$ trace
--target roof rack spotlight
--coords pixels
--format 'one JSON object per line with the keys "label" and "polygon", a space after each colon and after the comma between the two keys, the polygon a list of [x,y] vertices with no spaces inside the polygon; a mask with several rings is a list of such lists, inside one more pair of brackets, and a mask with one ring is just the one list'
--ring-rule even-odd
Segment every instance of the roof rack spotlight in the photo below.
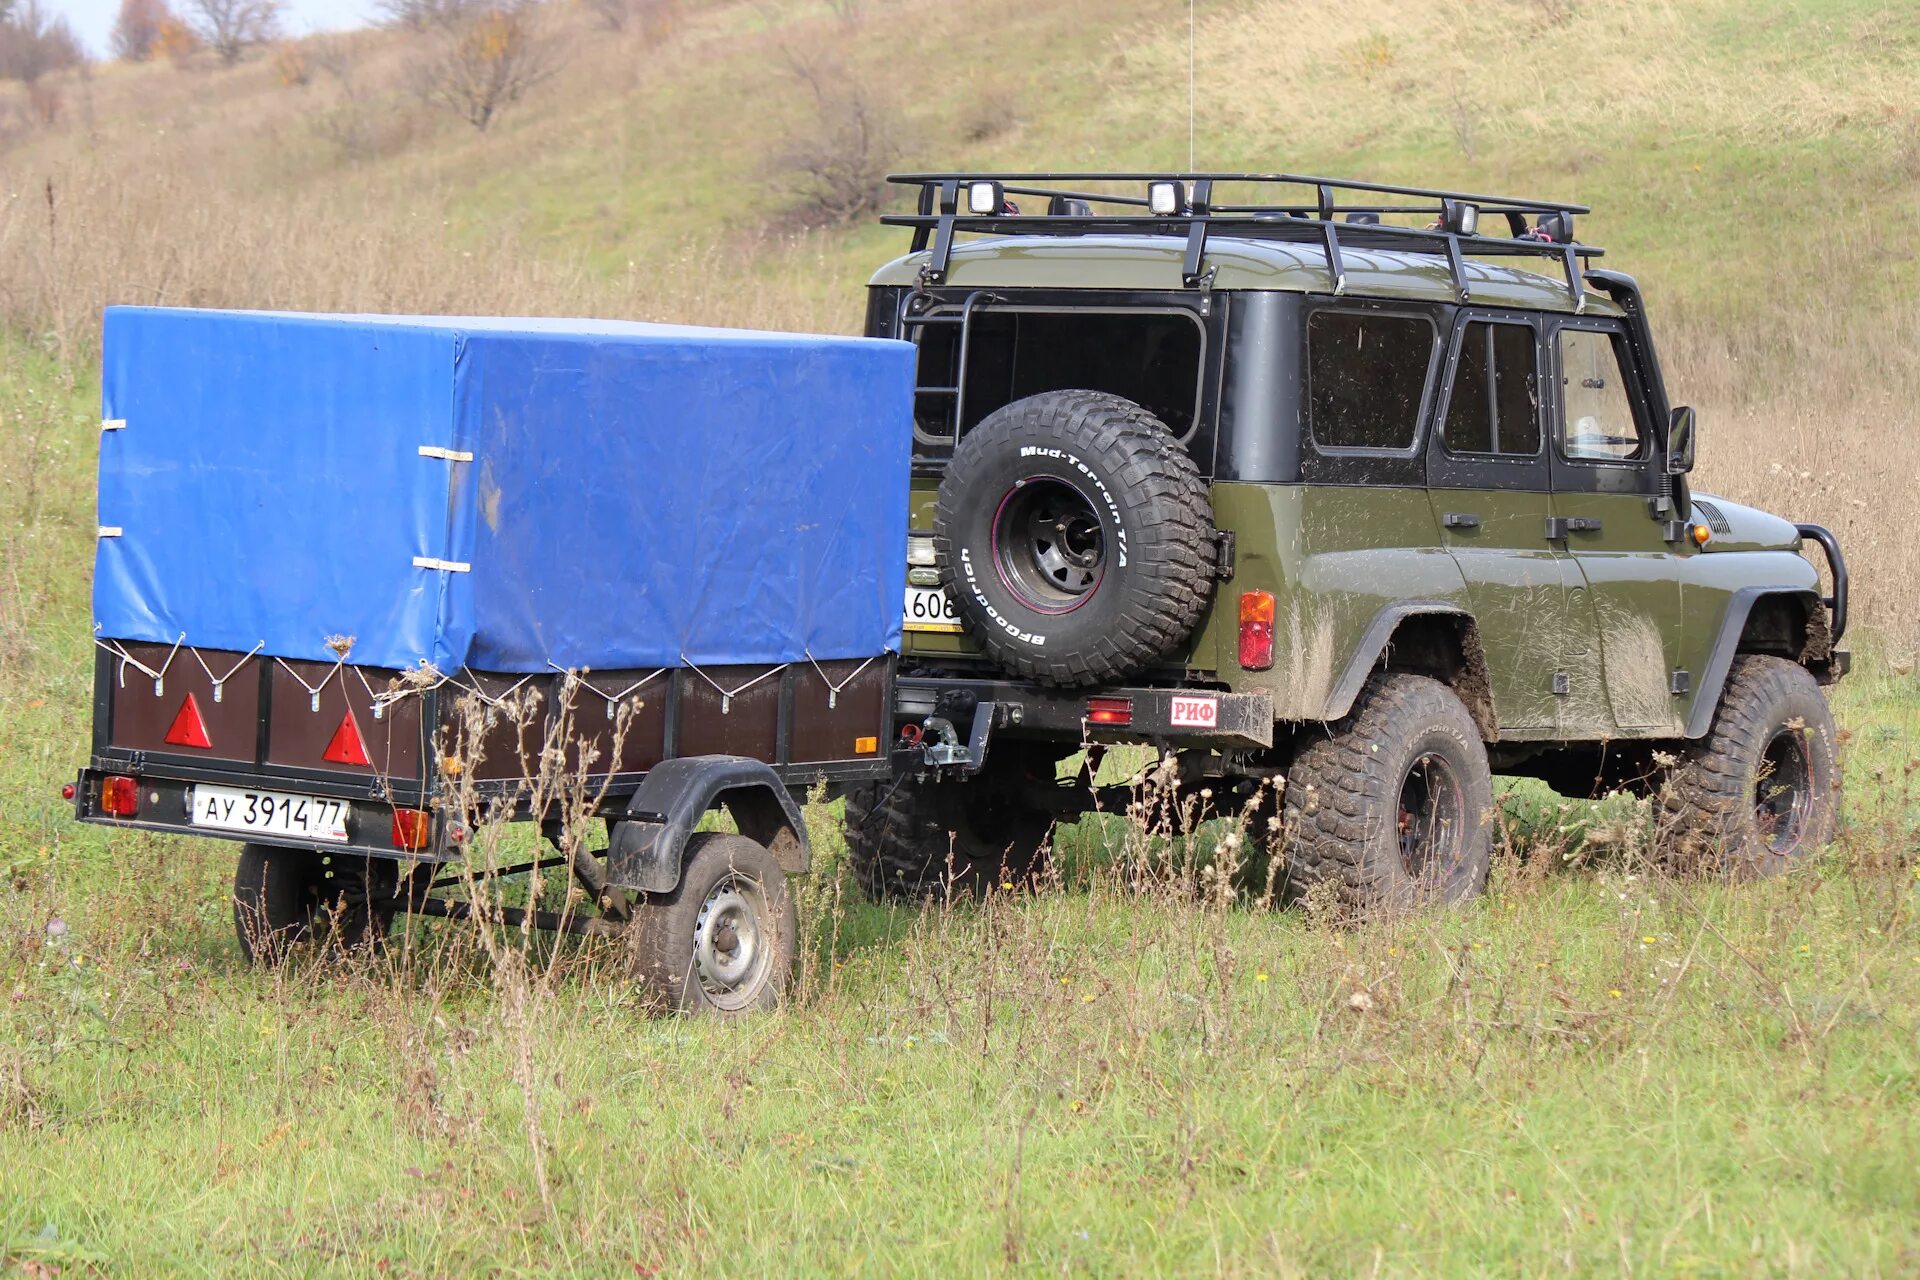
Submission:
{"label": "roof rack spotlight", "polygon": [[1084,199],[1055,195],[1049,199],[1047,210],[1048,216],[1061,217],[1092,217],[1093,213],[1091,204]]}
{"label": "roof rack spotlight", "polygon": [[1346,214],[1344,220],[1348,225],[1365,226],[1379,226],[1381,221],[1380,216],[1377,212],[1356,210]]}
{"label": "roof rack spotlight", "polygon": [[1185,183],[1175,180],[1150,182],[1148,190],[1149,210],[1153,215],[1163,217],[1177,216],[1186,209]]}
{"label": "roof rack spotlight", "polygon": [[1462,200],[1444,199],[1442,203],[1441,229],[1454,235],[1471,236],[1476,234],[1480,210],[1477,205]]}
{"label": "roof rack spotlight", "polygon": [[1552,243],[1564,245],[1574,243],[1574,214],[1563,211],[1541,213],[1537,220],[1535,229],[1540,238]]}
{"label": "roof rack spotlight", "polygon": [[1003,184],[997,181],[972,181],[967,184],[967,209],[970,214],[984,216],[998,215],[1003,212],[1005,205],[1005,193]]}

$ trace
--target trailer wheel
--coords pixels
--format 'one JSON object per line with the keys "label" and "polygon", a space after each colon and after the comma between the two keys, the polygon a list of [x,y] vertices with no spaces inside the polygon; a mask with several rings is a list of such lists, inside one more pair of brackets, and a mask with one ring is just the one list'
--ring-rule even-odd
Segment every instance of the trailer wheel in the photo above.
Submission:
{"label": "trailer wheel", "polygon": [[797,913],[782,870],[769,850],[744,836],[714,832],[693,834],[687,844],[679,886],[669,893],[650,895],[637,904],[627,935],[634,966],[650,997],[661,1007],[680,1012],[731,1015],[774,1008],[782,998],[794,966],[798,942]]}
{"label": "trailer wheel", "polygon": [[240,948],[250,964],[265,965],[282,962],[301,943],[325,941],[345,951],[379,944],[389,931],[395,912],[396,865],[381,859],[325,854],[303,849],[247,844],[242,847],[236,871],[233,894],[234,921]]}

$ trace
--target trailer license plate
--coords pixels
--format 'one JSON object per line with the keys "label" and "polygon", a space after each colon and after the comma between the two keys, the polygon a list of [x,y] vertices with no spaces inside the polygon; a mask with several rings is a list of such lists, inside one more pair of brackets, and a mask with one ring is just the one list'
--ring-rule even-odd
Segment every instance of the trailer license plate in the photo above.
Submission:
{"label": "trailer license plate", "polygon": [[959,617],[951,599],[943,587],[928,588],[907,586],[905,598],[904,629],[910,631],[946,633],[960,633],[962,629]]}
{"label": "trailer license plate", "polygon": [[1218,700],[1212,697],[1175,695],[1171,700],[1170,722],[1173,727],[1216,728],[1218,723]]}
{"label": "trailer license plate", "polygon": [[346,842],[349,807],[345,801],[203,784],[193,787],[191,821],[196,826],[332,842]]}

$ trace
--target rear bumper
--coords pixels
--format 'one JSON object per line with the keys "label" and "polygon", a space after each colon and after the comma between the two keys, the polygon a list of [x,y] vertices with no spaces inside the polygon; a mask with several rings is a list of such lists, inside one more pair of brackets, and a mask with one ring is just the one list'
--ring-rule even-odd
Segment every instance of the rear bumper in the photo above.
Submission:
{"label": "rear bumper", "polygon": [[[195,824],[191,819],[193,792],[197,780],[240,789],[253,787],[281,794],[312,796],[338,795],[339,789],[304,785],[297,779],[187,778],[114,764],[104,769],[97,764],[78,773],[73,800],[76,820],[96,825],[313,850],[324,853],[344,853],[400,860],[438,862],[447,859],[445,823],[436,812],[428,844],[419,849],[397,848],[392,841],[394,804],[368,797],[364,788],[345,800],[347,842],[304,839],[281,833],[247,832]],[[118,817],[101,809],[101,782],[109,776],[134,777],[138,783],[138,810],[133,817]]]}
{"label": "rear bumper", "polygon": [[[1161,746],[1251,750],[1271,747],[1274,737],[1273,701],[1269,692],[1231,693],[1208,688],[1108,687],[1077,691],[996,680],[902,675],[897,682],[895,725],[919,724],[938,715],[964,727],[981,701],[994,703],[994,734],[1096,743],[1140,743]],[[1174,699],[1211,699],[1214,724],[1204,727],[1177,722]],[[1095,723],[1088,718],[1090,697],[1104,701],[1119,700],[1126,704],[1131,718],[1125,726]]]}

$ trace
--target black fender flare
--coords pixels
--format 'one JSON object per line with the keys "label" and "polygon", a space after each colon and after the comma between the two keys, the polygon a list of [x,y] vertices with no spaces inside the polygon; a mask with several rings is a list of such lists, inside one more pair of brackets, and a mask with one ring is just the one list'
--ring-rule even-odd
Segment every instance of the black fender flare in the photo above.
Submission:
{"label": "black fender flare", "polygon": [[1760,585],[1738,588],[1730,594],[1705,665],[1700,674],[1685,730],[1687,739],[1703,738],[1710,730],[1727,677],[1753,607],[1763,598],[1790,597],[1805,604],[1811,617],[1811,609],[1825,605],[1816,590],[1804,586]]}
{"label": "black fender flare", "polygon": [[1397,602],[1384,606],[1374,614],[1358,641],[1340,678],[1331,688],[1323,712],[1323,719],[1330,722],[1339,719],[1347,714],[1385,652],[1400,624],[1411,617],[1440,615],[1460,618],[1472,634],[1477,635],[1477,622],[1469,611],[1445,600],[1424,599]]}
{"label": "black fender flare", "polygon": [[724,805],[742,834],[768,848],[785,872],[800,874],[809,866],[810,850],[806,828],[798,804],[769,764],[748,757],[711,755],[676,758],[662,762],[648,773],[628,803],[626,814],[611,825],[607,865],[608,882],[618,888],[651,893],[671,892],[680,881],[686,844],[705,812]]}

